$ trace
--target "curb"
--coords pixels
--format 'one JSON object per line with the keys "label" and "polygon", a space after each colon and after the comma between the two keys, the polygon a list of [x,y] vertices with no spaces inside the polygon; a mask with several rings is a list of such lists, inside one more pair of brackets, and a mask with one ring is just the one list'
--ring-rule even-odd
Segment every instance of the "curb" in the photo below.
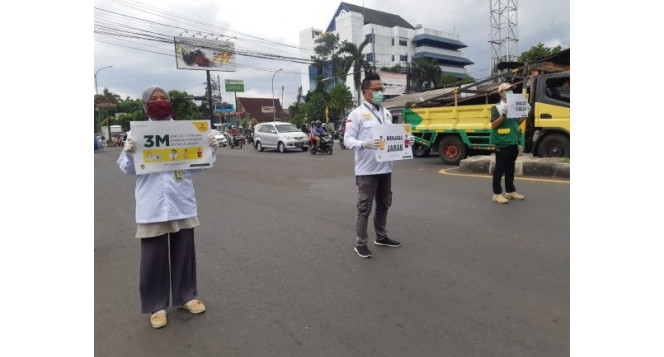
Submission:
{"label": "curb", "polygon": [[[526,176],[547,177],[570,178],[570,164],[567,159],[561,158],[540,158],[529,155],[520,155],[515,162],[515,176]],[[490,155],[481,155],[469,157],[460,161],[459,170],[461,172],[477,174],[493,174],[495,163],[495,154]]]}

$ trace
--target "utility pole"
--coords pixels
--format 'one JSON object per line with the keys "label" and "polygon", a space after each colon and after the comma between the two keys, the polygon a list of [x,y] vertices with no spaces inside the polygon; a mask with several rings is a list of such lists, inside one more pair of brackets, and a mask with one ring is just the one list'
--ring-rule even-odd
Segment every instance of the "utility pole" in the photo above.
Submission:
{"label": "utility pole", "polygon": [[281,105],[281,117],[283,120],[283,108],[284,104],[283,99],[284,86],[282,84],[282,88]]}
{"label": "utility pole", "polygon": [[212,105],[213,107],[212,98],[212,92],[211,88],[210,71],[206,69],[207,79],[207,92],[208,108],[208,112],[211,125],[213,121],[213,110]]}
{"label": "utility pole", "polygon": [[277,72],[281,71],[283,69],[279,69],[273,74],[272,83],[272,90],[273,104],[272,109],[273,107],[273,121],[276,121],[276,109],[275,105],[274,88],[274,77],[276,76]]}

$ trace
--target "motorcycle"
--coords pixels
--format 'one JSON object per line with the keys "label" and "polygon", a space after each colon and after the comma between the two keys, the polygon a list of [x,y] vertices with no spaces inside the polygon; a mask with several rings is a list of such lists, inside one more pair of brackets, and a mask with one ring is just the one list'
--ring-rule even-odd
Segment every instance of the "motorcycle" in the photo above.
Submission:
{"label": "motorcycle", "polygon": [[341,149],[346,149],[346,147],[344,143],[344,132],[342,131],[340,131],[339,136],[339,144]]}
{"label": "motorcycle", "polygon": [[326,153],[330,156],[333,152],[333,140],[330,134],[322,134],[320,143],[321,149],[319,150],[316,146],[316,141],[312,138],[310,139],[309,150],[312,155],[314,155],[318,152]]}
{"label": "motorcycle", "polygon": [[252,132],[248,132],[246,136],[246,143],[248,144],[252,144],[254,143],[254,139],[253,134]]}
{"label": "motorcycle", "polygon": [[229,145],[231,149],[238,147],[241,149],[242,149],[244,142],[245,141],[243,136],[241,135],[236,135],[232,137],[233,138],[229,141]]}

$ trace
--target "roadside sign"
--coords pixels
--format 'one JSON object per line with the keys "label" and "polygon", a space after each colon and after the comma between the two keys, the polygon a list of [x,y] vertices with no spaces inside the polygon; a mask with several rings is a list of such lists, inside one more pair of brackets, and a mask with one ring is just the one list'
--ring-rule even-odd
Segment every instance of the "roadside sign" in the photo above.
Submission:
{"label": "roadside sign", "polygon": [[117,106],[117,104],[116,103],[106,102],[99,102],[95,103],[95,108],[116,108]]}
{"label": "roadside sign", "polygon": [[226,92],[244,92],[244,87],[243,80],[232,80],[229,79],[225,80],[225,88]]}

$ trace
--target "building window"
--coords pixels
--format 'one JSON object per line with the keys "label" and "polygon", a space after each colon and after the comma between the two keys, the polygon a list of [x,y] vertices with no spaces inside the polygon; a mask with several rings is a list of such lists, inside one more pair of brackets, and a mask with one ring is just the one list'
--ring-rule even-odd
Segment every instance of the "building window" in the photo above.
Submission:
{"label": "building window", "polygon": [[372,62],[374,61],[374,57],[373,53],[370,53],[366,54],[366,61],[368,62]]}
{"label": "building window", "polygon": [[399,42],[400,46],[407,46],[407,39],[402,37],[402,38],[399,39]]}
{"label": "building window", "polygon": [[392,62],[396,61],[395,60],[395,56],[393,54],[392,56]]}
{"label": "building window", "polygon": [[391,41],[392,46],[396,45],[395,44],[394,38],[392,38]]}
{"label": "building window", "polygon": [[401,55],[400,57],[400,61],[405,62],[407,62],[407,55],[403,56],[405,55]]}
{"label": "building window", "polygon": [[367,34],[365,38],[365,42],[369,43],[373,43],[373,34]]}

